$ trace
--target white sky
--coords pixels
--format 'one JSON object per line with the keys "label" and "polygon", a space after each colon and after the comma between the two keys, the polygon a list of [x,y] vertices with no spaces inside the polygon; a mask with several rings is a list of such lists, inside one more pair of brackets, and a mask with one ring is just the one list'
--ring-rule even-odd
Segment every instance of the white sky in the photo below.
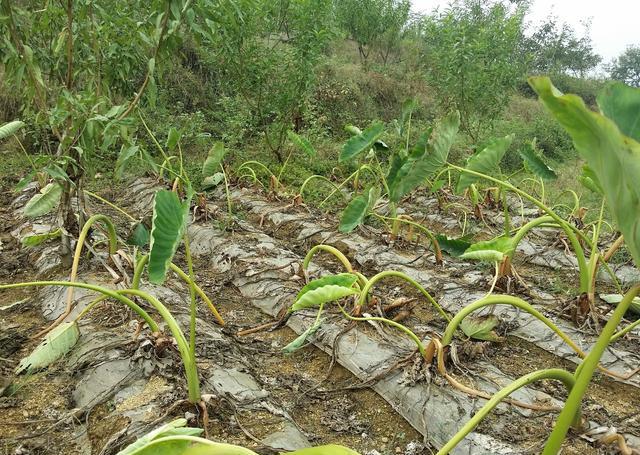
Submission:
{"label": "white sky", "polygon": [[[597,53],[601,55],[606,63],[619,55],[629,45],[640,45],[640,0],[534,0],[528,20],[534,24],[541,22],[550,15],[556,16],[563,22],[570,24],[581,37],[584,29],[581,23],[585,20],[591,19],[591,36],[593,45]],[[429,12],[437,7],[445,8],[450,0],[412,0],[413,8],[416,12]]]}

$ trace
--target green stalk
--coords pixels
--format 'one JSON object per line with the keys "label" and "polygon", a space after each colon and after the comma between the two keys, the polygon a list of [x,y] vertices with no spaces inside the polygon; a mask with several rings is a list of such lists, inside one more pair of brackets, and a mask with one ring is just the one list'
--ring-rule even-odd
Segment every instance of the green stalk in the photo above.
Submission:
{"label": "green stalk", "polygon": [[318,207],[322,207],[335,193],[336,191],[340,191],[341,188],[345,185],[353,178],[359,175],[362,170],[368,170],[372,174],[375,179],[379,177],[373,169],[367,164],[363,164],[353,173],[339,184],[335,188],[319,205]]}
{"label": "green stalk", "polygon": [[83,190],[85,194],[94,198],[107,205],[113,209],[117,211],[133,222],[137,222],[137,220],[123,209],[119,207],[115,204],[96,194],[87,190]]}
{"label": "green stalk", "polygon": [[347,271],[349,273],[354,273],[354,270],[350,262],[342,252],[336,248],[332,246],[324,244],[318,244],[309,250],[305,257],[303,261],[303,269],[306,270],[315,254],[320,251],[324,251],[329,253],[336,257],[341,263]]}
{"label": "green stalk", "polygon": [[[274,178],[279,182],[279,181],[275,175],[267,166],[262,163],[258,161],[252,160],[250,160],[243,163],[238,167],[237,172],[239,172],[244,169],[249,169],[253,170],[250,165],[255,165],[263,169],[270,176]],[[254,174],[255,176],[255,171]]]}
{"label": "green stalk", "polygon": [[306,179],[302,184],[299,191],[300,196],[304,196],[304,191],[309,182],[314,179],[318,179],[323,181],[331,185],[335,191],[334,190],[334,194],[337,191],[346,201],[347,197],[340,191],[340,188],[334,182],[327,178],[321,175],[312,175]]}
{"label": "green stalk", "polygon": [[225,191],[226,195],[227,203],[228,214],[230,219],[233,219],[233,215],[232,204],[229,185],[227,174],[224,167],[222,163],[220,163],[220,167],[221,167],[225,185]]}
{"label": "green stalk", "polygon": [[450,318],[443,309],[428,292],[424,287],[403,272],[397,271],[383,271],[374,276],[366,282],[359,296],[359,299],[357,305],[361,307],[365,306],[368,295],[373,285],[382,279],[389,277],[395,277],[400,278],[406,281],[414,287],[427,298],[427,299],[447,321],[451,320]]}
{"label": "green stalk", "polygon": [[35,281],[33,282],[26,282],[0,285],[0,290],[26,287],[33,286],[59,286],[81,288],[88,289],[102,294],[117,300],[131,308],[136,313],[147,323],[152,332],[160,332],[159,328],[156,322],[150,317],[148,313],[133,301],[119,294],[119,291],[115,291],[104,287],[79,282],[59,281]]}
{"label": "green stalk", "polygon": [[[212,302],[203,290],[198,286],[196,282],[192,281],[190,277],[175,264],[171,262],[170,266],[171,270],[179,276],[187,285],[196,287],[194,288],[199,297],[207,304],[217,321],[219,325],[223,326],[227,325]],[[144,255],[138,259],[138,261],[134,270],[134,274],[131,287],[134,289],[139,289],[141,277],[145,266],[148,261],[148,255]]]}
{"label": "green stalk", "polygon": [[506,295],[496,295],[494,296],[488,296],[474,302],[466,306],[455,315],[450,321],[444,333],[442,340],[443,347],[451,343],[453,336],[459,325],[466,316],[479,309],[487,306],[498,305],[510,305],[521,309],[529,313],[545,324],[577,353],[584,357],[583,351],[561,330],[548,318],[538,311],[525,301],[517,297]]}
{"label": "green stalk", "polygon": [[436,238],[434,234],[427,228],[419,223],[413,221],[400,218],[394,218],[388,217],[372,212],[375,217],[384,220],[388,220],[401,223],[404,223],[415,227],[424,233],[428,237],[433,249],[437,261],[442,261],[442,252],[439,243]]}
{"label": "green stalk", "polygon": [[190,330],[189,347],[191,356],[195,358],[196,322],[196,314],[197,310],[196,303],[196,293],[194,284],[195,280],[195,277],[189,242],[188,234],[186,231],[183,237],[185,248],[185,255],[187,262],[188,275],[191,282],[189,285],[190,297]]}
{"label": "green stalk", "polygon": [[426,354],[424,346],[421,340],[415,333],[405,326],[395,321],[386,318],[370,316],[366,317],[355,317],[348,313],[342,306],[338,304],[339,307],[343,315],[348,319],[354,321],[373,321],[382,322],[386,324],[390,325],[398,329],[408,335],[416,344],[421,355],[426,359]]}
{"label": "green stalk", "polygon": [[[562,369],[547,369],[533,372],[519,378],[497,392],[493,396],[445,445],[438,451],[436,455],[446,455],[458,445],[495,407],[503,400],[519,389],[539,380],[548,379],[560,380],[565,386],[570,393],[573,389],[575,382],[573,375],[567,371]],[[573,423],[577,425],[580,420],[580,415],[576,413]]]}
{"label": "green stalk", "polygon": [[615,331],[634,298],[640,293],[640,286],[636,286],[629,291],[618,305],[602,331],[593,349],[581,364],[576,372],[576,382],[568,397],[541,455],[556,455],[560,450],[569,428],[575,420],[580,408],[582,399],[589,385],[595,370],[598,366],[601,357],[608,346]]}
{"label": "green stalk", "polygon": [[469,174],[491,181],[512,191],[531,202],[554,219],[565,232],[575,252],[579,267],[580,273],[580,292],[588,292],[589,280],[588,268],[583,248],[580,244],[575,234],[578,229],[570,225],[542,202],[511,184],[496,178],[451,164],[449,164],[450,167],[459,171]]}

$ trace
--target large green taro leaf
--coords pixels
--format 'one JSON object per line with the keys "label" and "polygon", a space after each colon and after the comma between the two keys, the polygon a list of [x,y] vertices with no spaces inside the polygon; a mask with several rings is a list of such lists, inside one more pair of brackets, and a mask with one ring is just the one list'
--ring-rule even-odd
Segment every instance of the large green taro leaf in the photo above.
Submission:
{"label": "large green taro leaf", "polygon": [[620,82],[615,82],[605,87],[599,94],[597,98],[597,102],[602,114],[615,122],[621,132],[636,141],[640,141],[640,89],[630,87]]}
{"label": "large green taro leaf", "polygon": [[51,182],[45,186],[42,190],[31,198],[24,207],[24,215],[28,217],[37,217],[48,213],[55,208],[59,204],[63,189],[59,183],[55,182]]}
{"label": "large green taro leaf", "polygon": [[502,236],[490,240],[477,242],[471,245],[460,257],[462,259],[470,259],[488,262],[499,262],[503,260],[505,256],[510,254],[514,248],[512,237]]}
{"label": "large green taro leaf", "polygon": [[380,190],[376,187],[371,187],[369,190],[360,195],[353,198],[345,208],[342,214],[339,226],[339,231],[345,233],[353,231],[357,226],[361,224],[375,205],[380,195]]}
{"label": "large green taro leaf", "polygon": [[167,270],[182,238],[188,216],[189,200],[181,202],[175,192],[165,190],[160,190],[156,193],[154,203],[148,269],[149,282],[163,284]]}
{"label": "large green taro leaf", "polygon": [[[502,138],[495,139],[489,143],[486,147],[472,156],[468,159],[466,169],[488,175],[493,176],[495,170],[499,170],[499,164],[510,145],[513,139],[513,135],[509,135]],[[477,176],[463,172],[460,176],[456,190],[459,194],[472,184],[479,180]]]}
{"label": "large green taro leaf", "polygon": [[573,95],[564,95],[556,89],[547,77],[531,77],[529,82],[544,104],[572,138],[576,149],[597,176],[614,219],[625,239],[626,244],[637,266],[640,266],[640,187],[640,144],[630,137],[623,134],[620,130],[633,132],[633,122],[627,119],[633,116],[625,106],[633,103],[640,93],[640,89],[629,90],[605,90],[598,100],[604,111],[615,117],[615,121],[588,109],[580,97]]}

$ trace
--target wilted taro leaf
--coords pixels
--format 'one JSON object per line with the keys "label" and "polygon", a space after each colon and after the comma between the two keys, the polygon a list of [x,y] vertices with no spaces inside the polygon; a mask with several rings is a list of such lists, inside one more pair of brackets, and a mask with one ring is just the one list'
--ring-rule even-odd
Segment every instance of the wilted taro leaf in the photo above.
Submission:
{"label": "wilted taro leaf", "polygon": [[54,328],[36,348],[30,355],[21,360],[16,370],[16,375],[25,372],[30,373],[46,367],[60,358],[70,351],[79,339],[80,334],[78,326],[76,322],[65,322]]}
{"label": "wilted taro leaf", "polygon": [[531,173],[547,181],[557,179],[557,175],[554,170],[549,167],[539,156],[536,150],[536,142],[535,139],[530,143],[526,144],[524,148],[519,151],[519,153],[523,161],[525,168]]}
{"label": "wilted taro leaf", "polygon": [[506,236],[502,236],[487,241],[483,241],[475,243],[465,250],[464,254],[460,256],[463,259],[468,259],[479,260],[489,262],[499,262],[503,260],[505,256],[509,254],[513,251],[514,247],[512,238]]}
{"label": "wilted taro leaf", "polygon": [[322,324],[326,320],[325,318],[321,318],[308,328],[291,342],[281,349],[282,351],[288,354],[292,353],[302,348],[306,343],[307,338],[314,334],[318,330]]}
{"label": "wilted taro leaf", "polygon": [[222,142],[216,142],[209,151],[206,159],[203,165],[202,173],[203,179],[211,176],[220,169],[220,165],[226,153],[226,149]]}
{"label": "wilted taro leaf", "polygon": [[135,225],[130,235],[127,240],[127,243],[130,245],[137,246],[141,248],[145,247],[149,242],[150,235],[148,230],[142,222],[135,223]]}
{"label": "wilted taro leaf", "polygon": [[184,427],[187,423],[186,419],[181,418],[175,420],[156,429],[141,437],[121,451],[116,455],[135,455],[168,454],[183,454],[186,449],[191,443],[190,441],[168,441],[162,444],[155,444],[151,447],[147,447],[155,440],[170,436],[198,436],[204,431],[198,428]]}
{"label": "wilted taro leaf", "polygon": [[[601,294],[600,297],[601,299],[610,304],[617,304],[621,302],[623,298],[623,296],[619,294]],[[635,297],[632,301],[629,307],[629,311],[630,311],[640,316],[640,297]]]}
{"label": "wilted taro leaf", "polygon": [[55,182],[52,182],[47,185],[37,194],[32,197],[24,207],[24,215],[28,217],[38,217],[50,212],[52,210],[59,204],[63,189],[59,183]]}
{"label": "wilted taro leaf", "polygon": [[61,229],[57,229],[57,230],[50,232],[42,234],[38,234],[24,237],[21,241],[22,246],[27,247],[33,247],[41,244],[51,239],[60,237],[62,232]]}
{"label": "wilted taro leaf", "polygon": [[224,180],[224,174],[221,172],[217,172],[212,175],[207,177],[203,179],[202,184],[202,189],[205,190],[209,190],[216,187],[217,186]]}
{"label": "wilted taro leaf", "polygon": [[313,157],[317,155],[316,151],[309,141],[304,137],[299,135],[293,131],[289,130],[287,133],[288,138],[299,148],[306,153],[309,157]]}
{"label": "wilted taro leaf", "polygon": [[499,323],[498,317],[494,315],[486,315],[488,316],[474,317],[469,316],[463,319],[460,324],[461,330],[469,337],[477,340],[492,341],[501,341],[501,338],[493,331]]}

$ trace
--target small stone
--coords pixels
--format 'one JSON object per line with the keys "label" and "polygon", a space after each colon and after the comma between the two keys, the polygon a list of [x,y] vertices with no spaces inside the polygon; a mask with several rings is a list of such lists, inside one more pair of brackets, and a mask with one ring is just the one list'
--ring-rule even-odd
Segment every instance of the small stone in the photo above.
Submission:
{"label": "small stone", "polygon": [[382,437],[381,441],[386,444],[387,443],[389,442],[389,438],[387,437]]}

